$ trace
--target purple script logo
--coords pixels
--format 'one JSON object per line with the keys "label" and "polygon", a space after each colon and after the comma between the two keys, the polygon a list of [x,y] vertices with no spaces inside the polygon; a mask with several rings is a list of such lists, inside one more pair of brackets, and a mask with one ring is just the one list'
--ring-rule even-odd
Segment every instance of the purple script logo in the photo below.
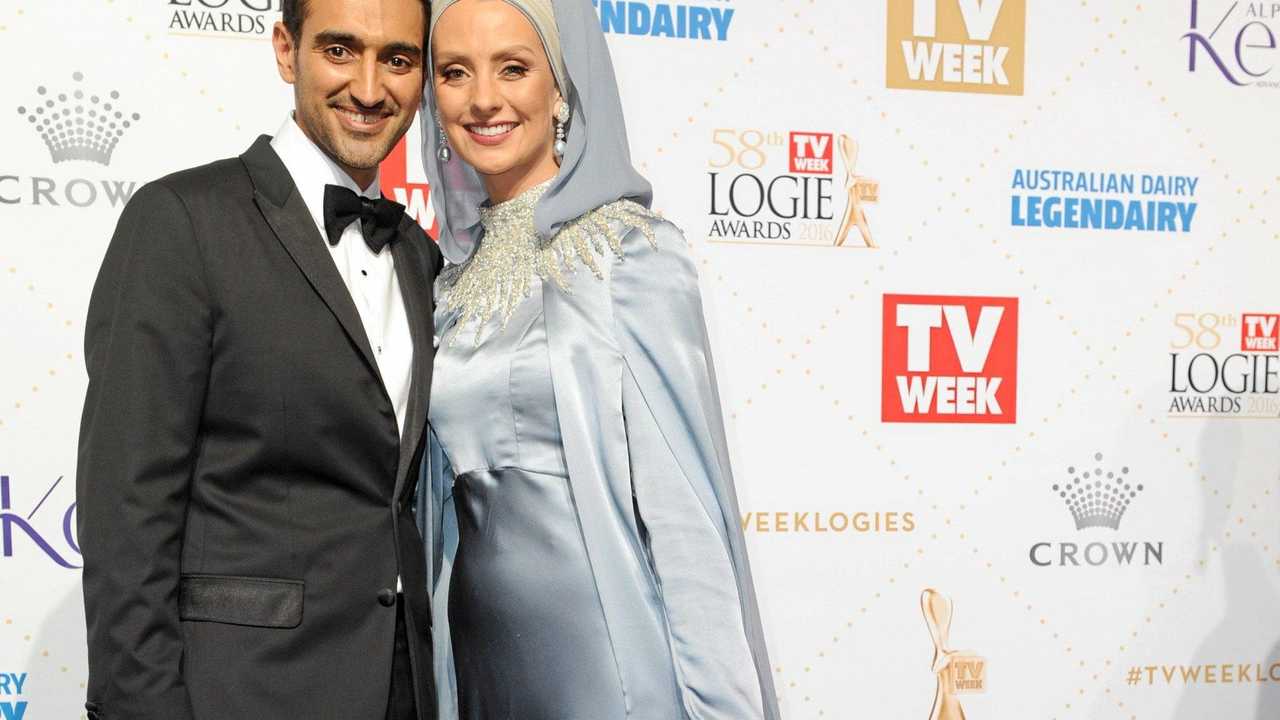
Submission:
{"label": "purple script logo", "polygon": [[[25,518],[18,513],[11,512],[10,477],[4,474],[0,479],[0,550],[4,558],[13,557],[14,529],[20,530],[59,566],[70,569],[78,569],[82,565],[75,564],[67,559],[54,548],[29,521],[33,518],[64,477],[59,477]],[[73,532],[73,526],[76,504],[72,503],[62,515],[62,532],[66,543],[76,556],[81,554]]]}
{"label": "purple script logo", "polygon": [[[1242,13],[1235,13],[1242,3],[1234,1],[1206,36],[1200,31],[1199,14],[1200,0],[1191,0],[1190,31],[1181,36],[1189,43],[1188,70],[1194,73],[1197,68],[1198,52],[1203,51],[1228,81],[1237,86],[1250,85],[1273,70],[1271,65],[1262,65],[1255,50],[1275,50],[1277,46],[1276,34],[1263,19],[1280,19],[1280,3],[1248,2]],[[1212,42],[1229,20],[1233,20],[1232,27],[1225,31],[1219,41],[1224,45],[1231,44],[1225,58]],[[1236,29],[1234,22],[1240,18],[1246,21]]]}

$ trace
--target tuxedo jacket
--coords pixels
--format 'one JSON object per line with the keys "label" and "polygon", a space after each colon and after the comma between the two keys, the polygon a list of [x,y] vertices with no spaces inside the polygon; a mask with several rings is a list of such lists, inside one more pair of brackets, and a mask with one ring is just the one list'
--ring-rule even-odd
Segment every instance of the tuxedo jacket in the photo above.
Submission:
{"label": "tuxedo jacket", "polygon": [[86,328],[87,395],[80,428],[77,497],[89,655],[88,713],[91,720],[383,719],[388,697],[395,627],[397,577],[401,577],[420,718],[434,718],[430,626],[423,546],[412,515],[412,498],[422,451],[433,360],[432,284],[443,263],[438,249],[406,215],[390,248],[414,343],[411,392],[402,434],[353,300],[286,168],[263,135],[241,156],[172,175],[142,187],[123,210],[93,290]]}

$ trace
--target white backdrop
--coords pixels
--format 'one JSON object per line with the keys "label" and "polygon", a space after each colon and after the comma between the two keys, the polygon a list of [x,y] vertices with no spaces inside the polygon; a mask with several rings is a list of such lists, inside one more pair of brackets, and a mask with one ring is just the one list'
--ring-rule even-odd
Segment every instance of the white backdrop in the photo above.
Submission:
{"label": "white backdrop", "polygon": [[[655,206],[683,227],[698,258],[744,515],[785,718],[929,718],[937,684],[935,647],[956,653],[940,676],[972,719],[1280,718],[1280,354],[1278,325],[1280,105],[1280,4],[1221,0],[692,0],[688,3],[600,0],[622,88],[635,163],[655,184]],[[0,123],[0,296],[5,347],[0,402],[0,718],[81,718],[86,666],[73,511],[77,427],[85,385],[81,342],[87,297],[123,200],[141,182],[241,151],[284,119],[292,96],[276,75],[267,36],[275,0],[3,0],[0,35],[11,56]],[[118,133],[111,153],[52,153],[67,121]],[[421,175],[415,144],[384,168],[384,187],[409,199]]]}

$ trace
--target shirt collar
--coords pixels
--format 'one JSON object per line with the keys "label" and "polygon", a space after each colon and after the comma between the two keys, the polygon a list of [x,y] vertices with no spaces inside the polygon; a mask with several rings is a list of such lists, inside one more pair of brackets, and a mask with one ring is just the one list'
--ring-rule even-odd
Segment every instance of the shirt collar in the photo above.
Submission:
{"label": "shirt collar", "polygon": [[324,198],[325,186],[331,184],[346,188],[359,195],[373,199],[380,198],[380,172],[365,190],[361,190],[345,171],[341,168],[302,131],[290,113],[271,142],[272,147],[287,169],[304,202],[323,234],[324,222]]}

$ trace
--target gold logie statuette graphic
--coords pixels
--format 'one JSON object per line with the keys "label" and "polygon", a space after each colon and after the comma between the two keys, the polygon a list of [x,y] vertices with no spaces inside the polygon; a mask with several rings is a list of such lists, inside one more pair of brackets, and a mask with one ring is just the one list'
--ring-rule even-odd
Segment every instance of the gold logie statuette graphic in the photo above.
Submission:
{"label": "gold logie statuette graphic", "polygon": [[931,589],[925,589],[921,596],[921,608],[934,645],[934,656],[932,667],[937,679],[936,692],[929,720],[965,720],[966,716],[957,696],[961,694],[985,692],[986,686],[986,661],[972,652],[950,650],[948,639],[953,610],[953,604],[940,593]]}
{"label": "gold logie statuette graphic", "polygon": [[859,148],[858,143],[846,134],[840,134],[838,145],[844,161],[847,202],[843,218],[835,237],[834,245],[838,247],[844,245],[853,228],[857,227],[866,248],[877,248],[871,233],[863,203],[878,203],[879,189],[879,182],[855,173]]}

